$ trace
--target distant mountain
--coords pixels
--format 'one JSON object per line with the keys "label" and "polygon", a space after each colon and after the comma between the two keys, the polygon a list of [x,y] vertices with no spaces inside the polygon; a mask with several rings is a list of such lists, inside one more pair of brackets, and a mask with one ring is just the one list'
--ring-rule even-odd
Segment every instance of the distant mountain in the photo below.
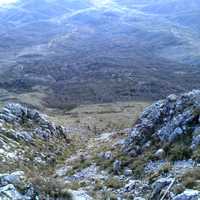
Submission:
{"label": "distant mountain", "polygon": [[9,91],[28,92],[35,90],[36,86],[44,86],[48,95],[46,101],[49,106],[56,106],[58,101],[62,105],[72,103],[103,102],[120,100],[143,99],[158,99],[169,93],[177,93],[194,88],[199,88],[200,78],[199,64],[200,48],[200,25],[199,18],[200,2],[196,0],[189,1],[185,0],[168,0],[164,1],[158,0],[72,0],[20,0],[15,4],[0,8],[0,87]]}

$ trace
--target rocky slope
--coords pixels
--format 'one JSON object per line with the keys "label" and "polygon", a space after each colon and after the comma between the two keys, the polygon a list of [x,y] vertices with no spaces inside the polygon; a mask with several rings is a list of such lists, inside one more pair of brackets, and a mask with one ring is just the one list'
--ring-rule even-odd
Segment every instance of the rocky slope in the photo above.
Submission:
{"label": "rocky slope", "polygon": [[69,184],[76,183],[76,187],[87,192],[96,199],[145,199],[158,200],[162,199],[185,200],[189,199],[194,200],[198,200],[200,196],[199,174],[200,170],[199,165],[199,126],[200,90],[195,90],[178,96],[172,95],[147,107],[136,122],[133,129],[120,132],[106,133],[94,138],[90,138],[85,146],[65,161],[65,165],[56,169],[56,176]]}
{"label": "rocky slope", "polygon": [[7,199],[46,199],[105,200],[115,199],[120,200],[196,200],[200,199],[200,169],[199,165],[200,157],[200,119],[200,90],[194,90],[179,96],[171,95],[163,100],[157,102],[146,108],[135,123],[134,128],[109,133],[89,134],[82,135],[66,133],[65,128],[55,125],[39,112],[33,109],[28,108],[19,104],[9,104],[4,107],[0,114],[1,124],[0,138],[2,143],[0,152],[2,157],[0,183],[0,197]]}
{"label": "rocky slope", "polygon": [[48,172],[53,165],[56,164],[56,160],[62,153],[68,144],[67,137],[64,128],[60,126],[56,126],[53,122],[48,121],[46,117],[36,110],[28,108],[19,104],[12,104],[10,103],[4,107],[0,113],[0,156],[1,160],[0,165],[0,172],[2,173],[0,176],[0,199],[14,199],[18,200],[27,199],[38,199],[40,195],[38,194],[40,189],[39,186],[33,186],[29,179],[36,177],[30,174],[32,173],[42,173],[42,170]]}

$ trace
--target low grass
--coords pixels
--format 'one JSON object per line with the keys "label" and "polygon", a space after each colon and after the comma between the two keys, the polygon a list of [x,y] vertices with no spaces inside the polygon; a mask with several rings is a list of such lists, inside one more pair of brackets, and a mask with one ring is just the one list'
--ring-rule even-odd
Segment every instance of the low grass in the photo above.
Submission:
{"label": "low grass", "polygon": [[118,189],[123,187],[123,183],[120,179],[119,181],[119,178],[111,177],[113,178],[109,178],[105,183],[105,186],[109,188],[116,189]]}
{"label": "low grass", "polygon": [[200,188],[200,169],[199,167],[195,167],[197,168],[194,168],[185,172],[180,178],[183,184],[186,188],[199,190]]}

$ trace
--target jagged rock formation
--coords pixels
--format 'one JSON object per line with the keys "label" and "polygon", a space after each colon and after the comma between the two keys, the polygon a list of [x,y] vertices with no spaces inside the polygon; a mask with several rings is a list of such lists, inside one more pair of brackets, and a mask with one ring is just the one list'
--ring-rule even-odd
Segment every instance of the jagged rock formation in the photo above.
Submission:
{"label": "jagged rock formation", "polygon": [[16,137],[16,139],[22,139],[30,141],[33,136],[38,137],[45,139],[47,139],[53,136],[60,137],[64,137],[65,135],[63,127],[59,126],[57,126],[51,122],[50,122],[46,119],[44,115],[43,115],[38,111],[34,109],[30,109],[19,104],[11,103],[4,107],[2,112],[0,114],[1,126],[2,126],[6,123],[14,125],[16,127],[20,125],[21,125],[21,127],[24,125],[31,125],[31,129],[35,129],[31,133],[21,132],[17,132]]}
{"label": "jagged rock formation", "polygon": [[[138,159],[142,158],[146,155],[152,155],[146,159],[144,176],[156,176],[156,178],[151,186],[152,190],[151,194],[149,195],[151,200],[157,200],[162,199],[165,194],[165,199],[182,200],[193,199],[198,200],[200,195],[197,183],[199,179],[197,175],[199,172],[199,158],[200,136],[200,90],[194,90],[179,96],[173,95],[168,96],[166,99],[158,101],[146,108],[137,121],[134,127],[130,132],[128,137],[124,143],[124,151],[130,156]],[[178,193],[174,192],[178,187],[180,191]],[[195,188],[195,190],[190,190],[191,188]]]}
{"label": "jagged rock formation", "polygon": [[[57,126],[53,123],[47,120],[47,118],[37,110],[28,108],[19,104],[10,103],[4,107],[0,113],[0,144],[1,142],[0,151],[0,155],[4,161],[9,160],[17,160],[22,158],[27,159],[27,154],[25,157],[25,153],[29,148],[29,152],[33,152],[34,148],[31,145],[40,147],[43,144],[50,145],[52,140],[66,140],[66,135],[65,130],[62,126]],[[35,155],[33,159],[38,162],[44,159],[39,158],[41,156],[50,159],[55,152],[48,152],[50,153],[46,156],[42,154],[38,158],[38,156]],[[34,153],[39,155],[41,152],[39,151]]]}
{"label": "jagged rock formation", "polygon": [[178,138],[186,136],[190,136],[191,138],[190,148],[194,150],[197,148],[200,143],[200,90],[194,90],[179,96],[173,95],[168,96],[166,99],[157,102],[146,108],[139,118],[135,126],[130,133],[125,145],[125,150],[131,154],[135,154],[142,153],[147,147],[152,145],[152,142],[159,144],[160,143],[161,145],[174,143]]}

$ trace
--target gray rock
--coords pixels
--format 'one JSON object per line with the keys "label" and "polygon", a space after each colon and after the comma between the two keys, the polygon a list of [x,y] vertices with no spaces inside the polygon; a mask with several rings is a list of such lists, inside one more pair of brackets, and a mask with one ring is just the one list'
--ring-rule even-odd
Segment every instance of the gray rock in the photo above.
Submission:
{"label": "gray rock", "polygon": [[33,139],[33,134],[34,133],[30,132],[23,131],[19,132],[18,131],[14,133],[14,137],[15,135],[16,139],[21,140],[23,140],[27,142],[31,142]]}
{"label": "gray rock", "polygon": [[35,131],[35,135],[41,138],[42,139],[47,139],[51,137],[51,133],[50,130],[46,129],[45,130],[40,127],[38,128],[36,128]]}
{"label": "gray rock", "polygon": [[104,154],[104,158],[108,160],[111,159],[112,159],[113,156],[111,151],[106,152]]}
{"label": "gray rock", "polygon": [[[33,187],[29,184],[27,183],[25,179],[24,172],[21,171],[17,171],[10,174],[0,174],[0,199],[5,200],[30,200],[34,199],[36,200],[38,199]],[[20,191],[17,189],[20,188]]]}
{"label": "gray rock", "polygon": [[153,191],[151,197],[152,200],[155,200],[160,198],[160,193],[162,190],[163,189],[171,184],[174,180],[173,178],[161,178],[159,179],[155,182],[153,183],[152,187]]}
{"label": "gray rock", "polygon": [[107,151],[109,152],[101,152],[99,155],[100,158],[104,160],[108,160],[112,159],[113,156],[111,151]]}
{"label": "gray rock", "polygon": [[163,167],[167,164],[167,161],[159,160],[157,161],[151,161],[147,163],[144,169],[145,173],[148,174],[156,173],[157,172]]}
{"label": "gray rock", "polygon": [[159,159],[163,159],[165,156],[165,151],[162,149],[160,149],[156,151],[155,156]]}
{"label": "gray rock", "polygon": [[[174,143],[178,138],[192,132],[190,131],[199,125],[198,118],[199,118],[200,102],[200,90],[194,90],[190,92],[183,94],[179,96],[173,95],[168,96],[166,99],[156,102],[150,106],[146,108],[140,116],[135,126],[132,130],[124,144],[124,151],[128,153],[134,152],[132,156],[136,156],[141,153],[146,149],[147,149],[146,144],[149,144],[150,138],[162,143]],[[194,150],[199,144],[200,140],[195,134],[191,146]]]}
{"label": "gray rock", "polygon": [[200,145],[200,127],[198,126],[194,128],[192,142],[191,148],[194,150]]}
{"label": "gray rock", "polygon": [[141,185],[141,181],[139,180],[131,180],[128,182],[129,183],[125,185],[125,192],[131,192],[131,191],[136,189],[137,188]]}
{"label": "gray rock", "polygon": [[[65,131],[63,127],[61,126],[56,126],[52,123],[47,120],[44,115],[43,115],[38,111],[34,109],[31,109],[16,103],[10,103],[5,106],[0,114],[0,120],[5,121],[9,123],[15,124],[19,124],[23,125],[25,123],[29,123],[34,124],[35,127],[37,127],[34,132],[36,133],[35,136],[39,136],[41,138],[46,139],[53,136],[58,137],[62,137],[66,138]],[[22,132],[15,135],[18,139],[23,139],[27,141],[31,140],[30,134],[24,133],[26,132]]]}
{"label": "gray rock", "polygon": [[196,150],[200,144],[200,135],[196,135],[198,136],[193,136],[192,141],[191,149],[194,150]]}
{"label": "gray rock", "polygon": [[20,171],[15,171],[17,172],[14,172],[10,174],[1,174],[0,177],[0,187],[10,184],[17,185],[21,183],[21,182],[24,178],[24,172]]}
{"label": "gray rock", "polygon": [[69,191],[72,195],[72,199],[75,200],[92,200],[92,196],[91,198],[85,191],[81,190],[76,191],[72,190],[70,191]]}
{"label": "gray rock", "polygon": [[176,101],[178,97],[176,96],[178,95],[172,94],[170,95],[166,98],[170,101]]}
{"label": "gray rock", "polygon": [[18,192],[14,186],[15,185],[9,184],[8,185],[1,187],[0,188],[0,199],[5,200],[27,200],[31,198],[25,197]]}
{"label": "gray rock", "polygon": [[127,168],[124,170],[124,175],[128,177],[129,176],[133,175],[133,173],[131,169]]}
{"label": "gray rock", "polygon": [[170,135],[168,140],[170,141],[168,142],[174,142],[176,138],[177,138],[183,134],[184,133],[181,127],[179,127],[175,128],[175,129]]}
{"label": "gray rock", "polygon": [[117,160],[115,160],[115,162],[113,164],[113,169],[114,173],[119,175],[120,174],[121,166],[121,161]]}
{"label": "gray rock", "polygon": [[174,197],[173,200],[199,200],[200,196],[200,192],[196,190],[192,190],[188,189],[186,190],[182,193]]}

